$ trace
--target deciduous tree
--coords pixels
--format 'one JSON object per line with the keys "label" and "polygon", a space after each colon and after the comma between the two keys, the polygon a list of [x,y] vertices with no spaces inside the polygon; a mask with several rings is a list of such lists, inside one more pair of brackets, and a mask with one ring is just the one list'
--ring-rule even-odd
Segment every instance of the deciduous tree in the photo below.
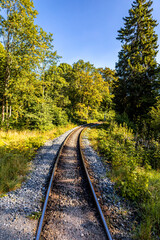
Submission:
{"label": "deciduous tree", "polygon": [[[34,5],[32,0],[17,0],[19,1],[11,0],[9,1],[5,0],[1,0],[0,6],[3,10],[3,13],[0,18],[0,32],[6,54],[6,61],[3,80],[4,84],[3,89],[3,93],[1,105],[2,105],[2,122],[8,122],[9,115],[8,112],[8,108],[16,109],[14,100],[15,98],[13,90],[19,81],[18,85],[24,84],[24,80],[28,81],[27,80],[26,76],[30,78],[29,75],[31,76],[32,72],[36,72],[40,75],[40,68],[44,70],[48,62],[50,60],[55,61],[56,53],[52,52],[53,45],[52,44],[52,35],[47,33],[41,28],[34,24],[34,20],[38,13],[35,9]],[[41,80],[43,77],[44,71],[41,71],[42,75]],[[43,67],[41,66],[43,61]]]}

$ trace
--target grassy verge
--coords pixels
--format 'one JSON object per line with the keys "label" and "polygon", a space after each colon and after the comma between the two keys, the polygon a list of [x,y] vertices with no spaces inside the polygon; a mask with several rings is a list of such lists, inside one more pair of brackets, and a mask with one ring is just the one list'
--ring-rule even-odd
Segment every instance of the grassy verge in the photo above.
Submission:
{"label": "grassy verge", "polygon": [[24,180],[27,173],[30,169],[30,162],[36,154],[37,149],[45,143],[48,139],[53,139],[62,134],[68,130],[74,127],[74,125],[70,124],[71,125],[56,127],[50,131],[43,132],[39,131],[31,131],[27,130],[25,131],[18,131],[12,130],[7,132],[3,131],[0,131],[0,192],[1,194],[15,189],[19,187]]}
{"label": "grassy verge", "polygon": [[135,234],[135,239],[148,240],[159,239],[158,236],[160,236],[160,175],[159,171],[153,170],[146,160],[148,152],[140,146],[137,147],[134,139],[134,135],[131,129],[128,129],[127,126],[121,126],[114,122],[110,122],[112,123],[105,124],[97,128],[93,128],[88,132],[89,138],[93,146],[101,155],[105,156],[106,161],[110,161],[112,168],[112,170],[110,174],[110,178],[116,183],[116,187],[119,192],[123,197],[127,198],[136,203],[141,217],[141,223],[137,228]]}

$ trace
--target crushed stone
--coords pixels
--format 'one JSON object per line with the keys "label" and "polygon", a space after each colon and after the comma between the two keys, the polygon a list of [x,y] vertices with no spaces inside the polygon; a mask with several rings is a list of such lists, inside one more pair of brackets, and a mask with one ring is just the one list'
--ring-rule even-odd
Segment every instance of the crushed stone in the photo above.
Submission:
{"label": "crushed stone", "polygon": [[[56,155],[62,143],[66,137],[73,129],[72,129],[55,139],[47,141],[38,151],[36,156],[31,164],[31,170],[27,177],[27,181],[23,182],[20,188],[14,191],[9,192],[0,198],[0,238],[2,240],[31,240],[35,238],[35,234],[37,229],[38,221],[35,217],[42,211],[42,204],[47,188],[51,170],[53,167]],[[35,215],[34,219],[30,219],[30,215]]]}
{"label": "crushed stone", "polygon": [[112,236],[113,240],[129,240],[133,239],[132,233],[133,233],[132,229],[136,223],[136,219],[135,214],[136,211],[134,206],[133,206],[116,192],[115,187],[115,183],[110,180],[107,176],[107,172],[111,171],[110,165],[104,162],[102,157],[98,155],[96,151],[92,147],[90,142],[88,139],[87,133],[85,132],[82,137],[82,142],[83,152],[86,159],[89,170],[89,174],[93,180],[94,185],[100,194],[99,199],[103,206],[103,211],[105,211],[105,216],[107,220],[109,229]]}

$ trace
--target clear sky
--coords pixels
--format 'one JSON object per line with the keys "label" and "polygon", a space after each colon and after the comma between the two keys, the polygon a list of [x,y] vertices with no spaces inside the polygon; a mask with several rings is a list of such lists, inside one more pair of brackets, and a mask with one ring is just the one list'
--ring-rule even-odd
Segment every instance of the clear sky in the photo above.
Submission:
{"label": "clear sky", "polygon": [[[123,25],[123,17],[128,16],[128,11],[131,7],[132,0],[34,0],[35,7],[39,14],[36,20],[36,24],[40,26],[47,32],[53,33],[54,43],[54,49],[57,50],[58,55],[64,57],[59,61],[72,64],[80,59],[85,61],[89,61],[97,67],[109,67],[114,70],[115,66],[115,63],[118,59],[118,53],[121,49],[121,45],[120,41],[116,40],[117,32]],[[160,23],[160,0],[153,0],[153,17]],[[156,33],[158,34],[159,38],[158,44],[160,45],[160,24],[156,29]],[[160,64],[160,52],[157,57],[157,60]]]}

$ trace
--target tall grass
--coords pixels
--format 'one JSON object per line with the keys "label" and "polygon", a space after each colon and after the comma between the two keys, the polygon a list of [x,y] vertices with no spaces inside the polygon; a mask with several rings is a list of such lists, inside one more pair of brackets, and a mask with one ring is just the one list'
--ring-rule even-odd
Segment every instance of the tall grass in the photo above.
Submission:
{"label": "tall grass", "polygon": [[3,131],[0,131],[0,193],[4,193],[15,189],[19,187],[24,180],[26,175],[30,169],[30,162],[34,157],[38,148],[44,144],[48,139],[53,139],[68,130],[74,127],[74,125],[70,124],[71,125],[56,127],[50,131],[43,132],[39,131],[28,131],[30,130],[23,131],[19,131],[11,130],[7,132]]}
{"label": "tall grass", "polygon": [[141,224],[137,228],[137,234],[135,234],[135,239],[141,239],[146,240],[155,239],[159,239],[158,236],[160,236],[160,175],[159,171],[153,170],[146,160],[148,157],[148,150],[146,150],[140,146],[137,147],[134,140],[134,136],[133,131],[126,126],[119,125],[115,122],[111,122],[101,126],[96,129],[91,129],[88,134],[91,141],[95,149],[101,154],[106,157],[104,159],[110,163],[112,167],[112,170],[110,174],[111,179],[116,183],[117,190],[123,195],[121,196],[128,198],[132,201],[137,204],[141,218]]}

